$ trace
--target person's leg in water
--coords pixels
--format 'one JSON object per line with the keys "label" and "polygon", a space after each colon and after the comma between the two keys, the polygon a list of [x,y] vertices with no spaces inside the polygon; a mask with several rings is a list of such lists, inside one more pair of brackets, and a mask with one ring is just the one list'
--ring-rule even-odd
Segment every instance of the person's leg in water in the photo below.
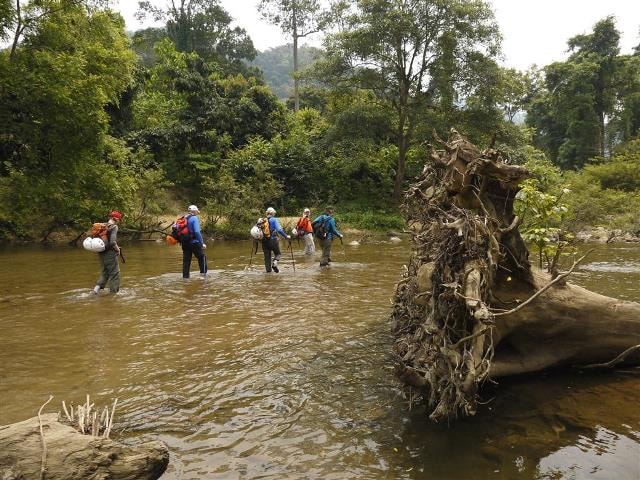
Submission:
{"label": "person's leg in water", "polygon": [[269,273],[272,271],[271,254],[270,239],[263,239],[261,243],[262,243],[262,248],[264,256],[264,261],[266,272]]}
{"label": "person's leg in water", "polygon": [[190,278],[190,268],[191,260],[193,252],[190,242],[184,242],[181,244],[183,253],[183,269],[182,273],[183,278]]}
{"label": "person's leg in water", "polygon": [[206,275],[208,270],[207,266],[206,257],[204,251],[201,244],[197,243],[192,244],[192,250],[198,261],[199,269],[201,275]]}
{"label": "person's leg in water", "polygon": [[273,263],[272,264],[272,268],[275,273],[279,273],[278,263],[281,257],[281,253],[279,245],[279,242],[277,238],[273,238],[272,240],[271,238],[271,250],[273,251],[274,255]]}
{"label": "person's leg in water", "polygon": [[321,240],[322,251],[322,255],[321,259],[320,264],[321,267],[329,265],[331,252],[331,239],[327,238]]}
{"label": "person's leg in water", "polygon": [[313,235],[309,233],[303,236],[304,239],[305,247],[304,251],[305,255],[313,255],[315,252],[315,244],[314,242]]}
{"label": "person's leg in water", "polygon": [[109,252],[106,252],[105,259],[105,264],[108,272],[109,282],[108,280],[110,293],[118,293],[120,286],[120,274],[118,260],[118,256],[114,250],[110,250]]}
{"label": "person's leg in water", "polygon": [[98,253],[98,257],[100,264],[101,268],[101,272],[99,277],[94,288],[93,289],[93,293],[97,295],[101,289],[105,287],[108,280],[108,271],[105,264],[104,253]]}

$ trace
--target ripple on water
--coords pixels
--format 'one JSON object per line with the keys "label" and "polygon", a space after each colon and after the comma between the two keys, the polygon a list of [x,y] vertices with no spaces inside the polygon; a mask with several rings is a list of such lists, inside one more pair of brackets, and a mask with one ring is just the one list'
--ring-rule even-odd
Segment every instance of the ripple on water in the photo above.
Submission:
{"label": "ripple on water", "polygon": [[605,262],[592,262],[579,267],[580,270],[584,270],[596,272],[628,273],[640,273],[640,263],[630,262],[626,262],[623,264],[619,263]]}

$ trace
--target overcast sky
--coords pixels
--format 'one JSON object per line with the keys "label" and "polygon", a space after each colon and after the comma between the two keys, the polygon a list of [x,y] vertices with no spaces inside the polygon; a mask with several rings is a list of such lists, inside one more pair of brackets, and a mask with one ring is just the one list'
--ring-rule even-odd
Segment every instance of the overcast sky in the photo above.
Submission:
{"label": "overcast sky", "polygon": [[[569,38],[578,34],[590,32],[594,24],[608,15],[616,17],[618,29],[622,32],[621,47],[623,53],[630,53],[633,47],[640,43],[640,0],[491,0],[503,37],[504,65],[524,70],[534,63],[540,66],[566,58],[566,43]],[[264,50],[287,42],[278,29],[262,20],[256,8],[257,0],[221,0],[222,4],[235,20],[236,24],[246,29],[258,50]],[[138,2],[134,0],[119,0],[117,6],[125,18],[128,30],[136,30],[142,26],[134,17]],[[168,0],[151,0],[161,7],[167,4]],[[314,44],[319,45],[321,40],[316,37]]]}

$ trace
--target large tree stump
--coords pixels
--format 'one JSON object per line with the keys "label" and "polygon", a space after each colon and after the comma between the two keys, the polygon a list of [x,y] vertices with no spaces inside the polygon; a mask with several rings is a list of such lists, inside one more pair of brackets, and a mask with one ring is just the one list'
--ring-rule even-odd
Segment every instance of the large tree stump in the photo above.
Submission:
{"label": "large tree stump", "polygon": [[157,479],[163,474],[167,467],[169,459],[168,447],[160,441],[155,441],[136,446],[127,446],[105,438],[99,438],[81,434],[72,427],[58,421],[58,414],[41,414],[43,434],[46,442],[46,454],[44,462],[44,475],[41,475],[43,446],[38,416],[18,423],[0,427],[0,478],[4,480],[15,479],[110,479],[114,480]]}
{"label": "large tree stump", "polygon": [[476,412],[478,388],[485,379],[535,371],[551,367],[605,363],[624,353],[626,360],[640,359],[640,348],[634,349],[640,342],[640,304],[612,299],[566,283],[563,275],[556,277],[532,269],[528,259],[529,253],[518,229],[520,222],[512,208],[521,182],[530,176],[525,167],[506,164],[499,152],[490,148],[482,152],[452,129],[449,141],[442,143],[445,149],[433,152],[418,181],[408,190],[403,207],[408,221],[414,232],[412,255],[403,279],[397,285],[392,316],[399,376],[411,389],[412,397],[425,399],[431,419],[436,421],[453,417],[460,413],[471,415]]}

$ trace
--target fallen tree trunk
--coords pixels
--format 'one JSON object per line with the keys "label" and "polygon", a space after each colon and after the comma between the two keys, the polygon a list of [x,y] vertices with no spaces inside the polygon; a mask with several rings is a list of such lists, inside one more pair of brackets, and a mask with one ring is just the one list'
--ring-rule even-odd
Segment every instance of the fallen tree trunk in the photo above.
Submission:
{"label": "fallen tree trunk", "polygon": [[104,479],[108,478],[113,480],[158,479],[167,468],[169,457],[167,445],[159,441],[155,441],[136,446],[127,446],[106,438],[100,438],[81,434],[72,427],[60,422],[57,414],[45,414],[40,416],[42,424],[42,435],[38,417],[17,423],[0,427],[0,476],[3,480],[16,479]]}
{"label": "fallen tree trunk", "polygon": [[472,415],[476,412],[478,389],[483,380],[560,366],[605,363],[625,353],[615,361],[640,359],[639,349],[632,348],[640,343],[640,304],[612,299],[566,283],[563,275],[553,277],[531,269],[528,250],[519,232],[520,219],[514,214],[513,205],[521,183],[530,176],[524,167],[506,164],[496,149],[481,151],[453,130],[442,150],[434,151],[420,178],[407,192],[403,206],[405,215],[414,232],[412,255],[403,279],[397,285],[392,316],[399,377],[412,389],[411,398],[425,400],[431,419],[437,421],[453,417],[460,413]]}

